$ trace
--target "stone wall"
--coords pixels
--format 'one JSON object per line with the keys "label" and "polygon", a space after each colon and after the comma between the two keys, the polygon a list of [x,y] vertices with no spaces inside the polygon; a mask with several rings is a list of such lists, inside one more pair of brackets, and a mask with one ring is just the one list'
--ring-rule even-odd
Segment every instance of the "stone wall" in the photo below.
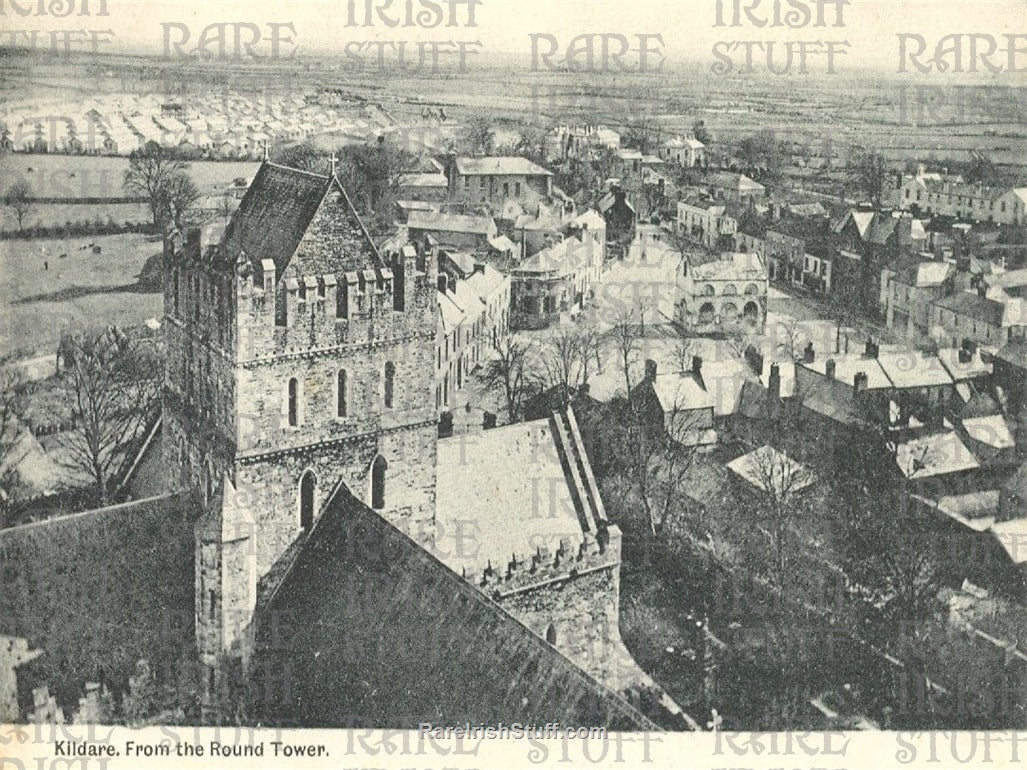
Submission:
{"label": "stone wall", "polygon": [[613,729],[639,729],[653,726],[643,716],[477,590],[358,501],[343,493],[331,503],[261,623],[251,704],[255,717],[267,723],[312,726],[363,726],[413,728],[425,721],[439,724],[518,722],[536,724],[557,721],[564,725],[606,725]]}

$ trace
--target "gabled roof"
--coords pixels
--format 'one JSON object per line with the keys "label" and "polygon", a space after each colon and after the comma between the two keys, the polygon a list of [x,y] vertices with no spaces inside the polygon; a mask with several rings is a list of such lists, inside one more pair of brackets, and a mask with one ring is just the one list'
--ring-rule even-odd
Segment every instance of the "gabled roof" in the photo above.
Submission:
{"label": "gabled roof", "polygon": [[742,174],[731,172],[716,172],[709,175],[707,182],[711,186],[734,190],[739,192],[750,191],[761,191],[765,189],[763,185],[748,177]]}
{"label": "gabled roof", "polygon": [[[302,546],[267,611],[276,621],[258,624],[254,664],[256,693],[253,718],[264,723],[310,727],[385,727],[414,729],[423,721],[437,726],[503,723],[593,725],[619,730],[651,729],[655,726],[625,700],[598,682],[477,589],[339,485]],[[288,688],[261,681],[263,676],[278,677],[282,671],[290,672]]]}
{"label": "gabled roof", "polygon": [[713,410],[714,402],[712,396],[708,393],[691,372],[658,374],[652,381],[653,390],[664,413],[709,409]]}
{"label": "gabled roof", "polygon": [[1001,414],[963,419],[962,424],[968,435],[978,442],[997,449],[1008,449],[1016,445],[1008,425]]}
{"label": "gabled roof", "polygon": [[[330,231],[313,239],[300,275],[327,274],[347,270],[381,266],[381,259],[348,196],[336,177],[291,168],[264,161],[233,216],[216,258],[221,267],[235,267],[242,252],[257,271],[262,260],[271,259],[280,280],[318,213],[337,224]],[[338,192],[341,212],[331,202],[331,190]],[[338,227],[340,217],[346,227]]]}
{"label": "gabled roof", "polygon": [[757,488],[764,491],[773,491],[780,495],[791,495],[812,485],[815,479],[811,471],[800,463],[768,444],[763,446],[728,463],[727,468]]}
{"label": "gabled roof", "polygon": [[953,379],[938,357],[921,353],[915,350],[881,350],[878,357],[879,364],[896,389],[949,385],[953,384]]}

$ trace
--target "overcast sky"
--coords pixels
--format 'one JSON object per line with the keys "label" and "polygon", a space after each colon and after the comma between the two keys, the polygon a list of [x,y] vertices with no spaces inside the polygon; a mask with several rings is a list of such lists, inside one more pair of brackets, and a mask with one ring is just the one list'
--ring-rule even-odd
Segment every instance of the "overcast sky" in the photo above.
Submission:
{"label": "overcast sky", "polygon": [[[898,70],[898,32],[923,34],[932,50],[940,36],[954,33],[1015,34],[1027,31],[1027,2],[1023,0],[851,0],[842,11],[843,27],[758,28],[748,23],[741,27],[716,26],[718,0],[481,0],[475,11],[477,26],[427,28],[397,26],[393,29],[379,21],[370,27],[347,25],[348,7],[353,2],[361,15],[366,0],[301,0],[241,3],[218,0],[108,0],[108,17],[17,17],[8,5],[4,25],[21,29],[109,28],[115,32],[111,49],[162,52],[164,43],[163,21],[187,25],[194,43],[205,25],[215,22],[253,22],[266,31],[267,22],[294,23],[299,53],[341,51],[347,42],[374,40],[448,40],[481,41],[483,53],[490,51],[523,55],[526,64],[530,62],[532,33],[552,33],[564,49],[574,35],[582,33],[661,34],[668,65],[690,62],[715,63],[713,48],[718,41],[775,40],[846,41],[852,45],[837,60],[840,71],[869,67]],[[422,11],[421,0],[392,0],[385,15],[401,16],[407,3]],[[772,19],[774,0],[762,0],[753,14]],[[836,0],[824,0],[827,19],[835,21]],[[734,0],[723,0],[725,19],[729,20]],[[456,8],[458,20],[467,21],[466,5]],[[791,0],[815,9],[817,0]],[[738,51],[727,54],[740,63],[745,53]],[[95,14],[101,0],[88,0]],[[1027,68],[1027,51],[1018,60]],[[35,0],[16,0],[23,5],[34,5]],[[183,32],[178,28],[172,33],[176,41]],[[382,7],[387,0],[375,0],[375,7]],[[779,0],[786,13],[788,0]],[[438,0],[444,7],[452,0]],[[755,0],[739,0],[745,6]]]}

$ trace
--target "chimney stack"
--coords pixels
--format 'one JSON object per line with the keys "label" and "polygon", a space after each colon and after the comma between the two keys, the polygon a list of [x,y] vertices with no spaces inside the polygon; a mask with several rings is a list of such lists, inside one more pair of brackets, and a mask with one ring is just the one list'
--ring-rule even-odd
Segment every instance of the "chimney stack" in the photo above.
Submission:
{"label": "chimney stack", "polygon": [[657,374],[657,363],[651,359],[647,359],[645,362],[645,379],[652,381],[654,380]]}
{"label": "chimney stack", "polygon": [[833,359],[828,359],[825,364],[826,375],[828,379],[835,379],[836,371],[836,361]]}
{"label": "chimney stack", "polygon": [[867,341],[866,341],[864,357],[867,358],[877,358],[879,351],[878,345],[872,340],[874,339],[868,337]]}
{"label": "chimney stack", "polygon": [[868,375],[864,372],[857,372],[854,376],[854,389],[856,393],[860,393],[866,390],[868,386]]}
{"label": "chimney stack", "polygon": [[438,276],[438,290],[443,293],[446,293],[448,289],[448,276],[444,273],[440,273]]}
{"label": "chimney stack", "polygon": [[808,342],[803,351],[803,363],[810,364],[814,363],[815,357],[815,352],[814,347],[812,342]]}
{"label": "chimney stack", "polygon": [[701,356],[696,355],[692,357],[692,369],[693,373],[697,376],[701,376],[703,361]]}
{"label": "chimney stack", "polygon": [[776,399],[780,399],[781,388],[780,365],[776,363],[771,363],[768,380],[768,389],[771,396]]}

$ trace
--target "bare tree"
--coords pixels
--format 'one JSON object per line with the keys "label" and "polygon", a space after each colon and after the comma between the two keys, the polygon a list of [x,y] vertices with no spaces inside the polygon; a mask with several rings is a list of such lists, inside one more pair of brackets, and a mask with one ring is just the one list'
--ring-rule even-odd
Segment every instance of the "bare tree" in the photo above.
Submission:
{"label": "bare tree", "polygon": [[885,186],[889,172],[886,160],[880,153],[870,152],[863,152],[858,157],[854,165],[854,175],[853,182],[858,192],[866,196],[874,207],[880,207]]}
{"label": "bare tree", "polygon": [[468,119],[462,133],[461,139],[463,148],[471,154],[489,155],[495,150],[495,132],[492,119],[484,114],[474,115]]}
{"label": "bare tree", "polygon": [[5,194],[3,199],[4,205],[12,209],[17,217],[19,233],[23,231],[23,221],[25,216],[30,212],[34,205],[32,198],[32,190],[29,184],[23,180],[20,180],[15,182],[10,186]]}
{"label": "bare tree", "polygon": [[129,192],[146,198],[150,207],[154,225],[163,228],[167,223],[167,186],[174,176],[187,170],[188,165],[158,143],[152,141],[147,143],[143,149],[134,151],[129,156],[129,167],[124,176],[124,188]]}
{"label": "bare tree", "polygon": [[682,337],[676,341],[673,351],[674,362],[679,373],[687,371],[691,368],[693,361],[693,357],[697,349],[694,339],[690,338]]}
{"label": "bare tree", "polygon": [[577,336],[579,344],[579,354],[581,375],[580,380],[580,385],[587,386],[593,373],[592,365],[595,364],[595,372],[600,372],[602,368],[602,360],[603,338],[600,332],[594,325],[589,324],[580,327]]}
{"label": "bare tree", "polygon": [[177,172],[172,174],[160,184],[157,193],[157,204],[161,210],[160,219],[161,224],[165,227],[172,224],[179,229],[183,228],[185,216],[201,196],[199,190],[188,174],[184,172]]}
{"label": "bare tree", "polygon": [[525,400],[538,386],[538,377],[534,369],[533,349],[531,345],[519,340],[512,335],[495,339],[493,346],[494,357],[485,364],[481,377],[483,385],[487,390],[501,392],[506,402],[508,421],[514,422],[518,421]]}
{"label": "bare tree", "polygon": [[582,364],[582,353],[584,348],[580,334],[577,329],[565,328],[557,331],[545,342],[541,357],[542,369],[546,387],[557,391],[565,407],[569,404],[571,395],[583,382],[584,368]]}
{"label": "bare tree", "polygon": [[59,436],[67,454],[67,464],[87,475],[93,481],[100,506],[108,503],[111,483],[126,459],[126,453],[145,428],[157,408],[160,368],[156,361],[115,326],[101,331],[88,332],[69,338],[65,350],[65,366],[62,383],[73,417],[73,427]]}
{"label": "bare tree", "polygon": [[799,507],[800,493],[813,482],[812,473],[802,464],[767,444],[752,451],[746,456],[749,479],[756,491],[757,506],[768,525],[775,556],[775,574],[778,587],[783,588],[785,583],[787,560],[787,535]]}
{"label": "bare tree", "polygon": [[632,372],[637,366],[642,355],[645,334],[644,319],[651,302],[641,297],[635,305],[635,309],[627,308],[618,313],[613,320],[612,328],[607,332],[607,338],[614,351],[618,367],[623,375],[625,386],[625,394],[629,399],[633,388]]}

